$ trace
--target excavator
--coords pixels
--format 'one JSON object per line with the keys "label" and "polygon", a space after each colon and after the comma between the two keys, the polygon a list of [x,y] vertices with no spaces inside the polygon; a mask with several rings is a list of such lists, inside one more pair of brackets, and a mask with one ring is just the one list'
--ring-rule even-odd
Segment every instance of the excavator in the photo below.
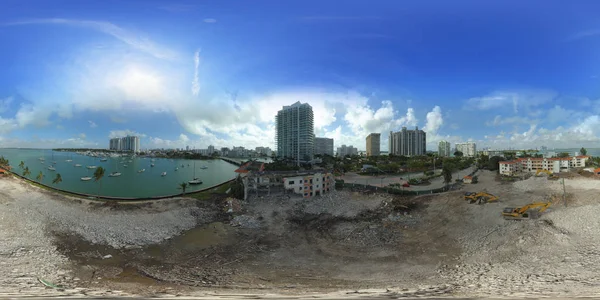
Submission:
{"label": "excavator", "polygon": [[507,207],[503,209],[502,216],[507,220],[514,220],[535,219],[539,218],[543,212],[551,206],[551,202],[536,202],[520,207]]}
{"label": "excavator", "polygon": [[478,193],[472,192],[466,192],[464,196],[464,199],[469,201],[469,203],[473,203],[477,202],[478,204],[482,204],[497,201],[499,198],[497,196],[490,194],[486,192],[476,192]]}
{"label": "excavator", "polygon": [[547,178],[550,180],[554,180],[558,179],[558,176],[555,175],[551,172],[549,170],[539,169],[538,171],[537,169],[535,176],[539,176],[540,173],[544,173],[547,174]]}

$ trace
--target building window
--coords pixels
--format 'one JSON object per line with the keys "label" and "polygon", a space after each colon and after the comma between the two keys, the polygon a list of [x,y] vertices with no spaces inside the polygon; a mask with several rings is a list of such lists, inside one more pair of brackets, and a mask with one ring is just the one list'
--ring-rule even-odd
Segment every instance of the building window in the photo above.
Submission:
{"label": "building window", "polygon": [[302,180],[299,180],[299,183],[302,183]]}
{"label": "building window", "polygon": [[319,181],[319,178],[317,178],[316,181]]}
{"label": "building window", "polygon": [[309,188],[307,187],[306,185],[304,188],[305,190]]}
{"label": "building window", "polygon": [[313,182],[313,180],[311,178],[310,181],[311,185]]}
{"label": "building window", "polygon": [[294,181],[289,181],[289,185],[293,185],[294,183]]}
{"label": "building window", "polygon": [[299,191],[301,192],[302,191],[302,187],[299,187]]}
{"label": "building window", "polygon": [[318,183],[316,187],[319,188],[319,187]]}
{"label": "building window", "polygon": [[304,193],[304,196],[308,196],[308,193]]}

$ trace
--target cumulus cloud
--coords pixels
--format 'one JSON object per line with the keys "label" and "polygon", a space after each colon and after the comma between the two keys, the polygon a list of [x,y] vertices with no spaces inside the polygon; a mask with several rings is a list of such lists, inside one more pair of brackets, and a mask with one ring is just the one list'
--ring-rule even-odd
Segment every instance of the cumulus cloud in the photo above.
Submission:
{"label": "cumulus cloud", "polygon": [[23,128],[29,125],[32,125],[38,127],[42,127],[46,126],[50,124],[49,118],[53,112],[51,109],[47,109],[41,106],[36,106],[29,104],[22,104],[20,108],[17,112],[15,116],[16,121],[19,127]]}
{"label": "cumulus cloud", "polygon": [[443,120],[441,108],[439,106],[435,106],[432,111],[427,113],[426,118],[426,124],[423,130],[429,134],[433,134],[437,133],[437,132],[443,124]]}

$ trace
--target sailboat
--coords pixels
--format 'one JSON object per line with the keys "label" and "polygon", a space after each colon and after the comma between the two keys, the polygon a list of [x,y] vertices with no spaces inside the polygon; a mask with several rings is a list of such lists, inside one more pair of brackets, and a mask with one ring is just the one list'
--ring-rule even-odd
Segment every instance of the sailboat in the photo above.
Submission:
{"label": "sailboat", "polygon": [[209,167],[205,166],[202,166],[201,169],[207,169]]}
{"label": "sailboat", "polygon": [[202,184],[202,180],[198,179],[200,178],[195,177],[195,171],[196,169],[195,164],[195,160],[194,162],[194,178],[192,180],[188,181],[189,184],[194,185],[198,184]]}
{"label": "sailboat", "polygon": [[52,166],[50,166],[49,165],[48,170],[55,171],[57,170]]}
{"label": "sailboat", "polygon": [[142,169],[137,172],[139,173],[145,172],[145,169]]}
{"label": "sailboat", "polygon": [[98,167],[94,165],[90,165],[86,167],[88,168],[86,169],[95,169]]}
{"label": "sailboat", "polygon": [[109,159],[105,158],[101,158],[100,160],[101,162],[105,162]]}
{"label": "sailboat", "polygon": [[149,166],[154,167],[156,165],[153,163]]}
{"label": "sailboat", "polygon": [[161,176],[163,176],[163,177],[167,175],[167,172],[163,172],[162,171]]}
{"label": "sailboat", "polygon": [[84,181],[88,181],[92,179],[92,177],[87,176],[85,177],[81,177],[81,180]]}
{"label": "sailboat", "polygon": [[119,173],[118,170],[118,166],[116,162],[116,159],[115,161],[115,166],[117,170],[117,171],[113,172],[112,172],[107,176],[112,177],[122,176],[121,175],[120,171]]}
{"label": "sailboat", "polygon": [[70,154],[69,159],[66,160],[66,162],[72,162],[72,154]]}

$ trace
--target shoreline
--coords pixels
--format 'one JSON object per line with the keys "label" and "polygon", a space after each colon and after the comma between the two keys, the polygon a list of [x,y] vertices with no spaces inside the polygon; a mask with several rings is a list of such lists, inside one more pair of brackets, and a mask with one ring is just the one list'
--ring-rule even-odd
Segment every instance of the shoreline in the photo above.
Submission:
{"label": "shoreline", "polygon": [[103,201],[128,202],[130,203],[146,201],[165,200],[183,197],[194,195],[200,193],[205,192],[232,182],[237,178],[232,178],[232,179],[192,192],[180,193],[162,196],[148,197],[141,197],[137,198],[131,197],[125,197],[103,196],[74,192],[65,190],[41,183],[11,171],[8,171],[10,175],[14,176],[19,179],[24,181],[31,185],[57,193],[62,195],[90,200]]}

